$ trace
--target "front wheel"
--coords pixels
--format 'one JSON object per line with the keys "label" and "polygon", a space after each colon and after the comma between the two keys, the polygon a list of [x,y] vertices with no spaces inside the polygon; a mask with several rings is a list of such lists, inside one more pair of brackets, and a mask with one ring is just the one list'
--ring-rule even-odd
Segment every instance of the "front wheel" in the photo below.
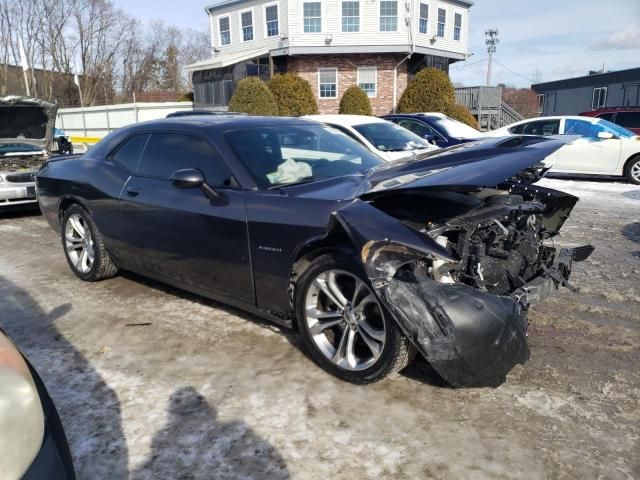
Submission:
{"label": "front wheel", "polygon": [[111,259],[104,245],[103,238],[93,220],[87,211],[79,205],[75,204],[65,210],[62,221],[61,236],[62,243],[67,261],[74,274],[84,281],[96,281],[112,277],[117,273],[117,268]]}
{"label": "front wheel", "polygon": [[629,181],[632,183],[640,185],[640,156],[636,156],[636,157],[632,159],[628,165],[625,173]]}
{"label": "front wheel", "polygon": [[301,276],[296,289],[296,312],[300,332],[312,358],[324,369],[339,378],[353,383],[362,384],[375,382],[405,367],[413,356],[413,347],[381,305],[358,266],[348,259],[330,255],[325,255],[315,260]]}

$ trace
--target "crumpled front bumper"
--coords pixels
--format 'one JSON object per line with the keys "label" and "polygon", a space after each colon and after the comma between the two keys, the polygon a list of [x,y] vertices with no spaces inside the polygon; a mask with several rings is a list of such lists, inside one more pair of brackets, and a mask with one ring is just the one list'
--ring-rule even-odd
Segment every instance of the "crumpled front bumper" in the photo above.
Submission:
{"label": "crumpled front bumper", "polygon": [[517,364],[524,364],[531,355],[527,343],[527,309],[555,291],[562,285],[567,286],[573,262],[586,259],[594,249],[590,246],[573,249],[563,249],[557,256],[554,265],[509,296],[498,296],[463,284],[445,284],[434,281],[418,270],[402,269],[377,291],[381,299],[404,332],[441,377],[454,387],[496,386],[504,382],[507,373]]}

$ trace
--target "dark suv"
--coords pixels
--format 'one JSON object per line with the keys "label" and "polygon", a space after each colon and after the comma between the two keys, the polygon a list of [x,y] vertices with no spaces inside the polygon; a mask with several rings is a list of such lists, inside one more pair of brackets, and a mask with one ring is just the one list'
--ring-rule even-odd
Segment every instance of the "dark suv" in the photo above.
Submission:
{"label": "dark suv", "polygon": [[638,135],[640,135],[640,107],[629,107],[608,107],[586,112],[580,113],[581,116],[588,116],[601,118],[617,124],[633,132]]}

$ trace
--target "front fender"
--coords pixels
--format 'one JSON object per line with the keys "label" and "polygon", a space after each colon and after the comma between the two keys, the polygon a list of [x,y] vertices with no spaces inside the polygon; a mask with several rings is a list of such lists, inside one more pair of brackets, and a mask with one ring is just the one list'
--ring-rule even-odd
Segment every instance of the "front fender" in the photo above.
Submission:
{"label": "front fender", "polygon": [[441,376],[454,387],[473,386],[494,386],[503,382],[506,375],[516,364],[526,362],[530,355],[526,339],[526,307],[519,299],[495,295],[461,284],[442,284],[427,277],[420,265],[421,260],[438,258],[449,261],[457,261],[446,250],[429,237],[414,230],[366,203],[358,200],[334,213],[335,218],[345,230],[359,254],[357,258],[369,279],[379,299],[404,333]]}

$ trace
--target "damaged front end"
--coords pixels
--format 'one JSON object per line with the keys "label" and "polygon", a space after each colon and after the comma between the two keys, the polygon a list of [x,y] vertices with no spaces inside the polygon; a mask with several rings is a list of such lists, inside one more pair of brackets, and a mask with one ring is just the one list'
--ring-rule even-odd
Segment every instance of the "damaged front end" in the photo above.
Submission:
{"label": "damaged front end", "polygon": [[526,339],[528,309],[561,286],[567,286],[573,262],[586,259],[594,249],[590,246],[557,250],[552,242],[578,199],[565,193],[519,183],[507,182],[493,188],[469,187],[428,188],[384,193],[357,200],[334,214],[360,253],[360,260],[379,298],[405,334],[439,374],[454,387],[473,386],[495,386],[503,382],[507,373],[517,364],[526,362],[530,354]]}

